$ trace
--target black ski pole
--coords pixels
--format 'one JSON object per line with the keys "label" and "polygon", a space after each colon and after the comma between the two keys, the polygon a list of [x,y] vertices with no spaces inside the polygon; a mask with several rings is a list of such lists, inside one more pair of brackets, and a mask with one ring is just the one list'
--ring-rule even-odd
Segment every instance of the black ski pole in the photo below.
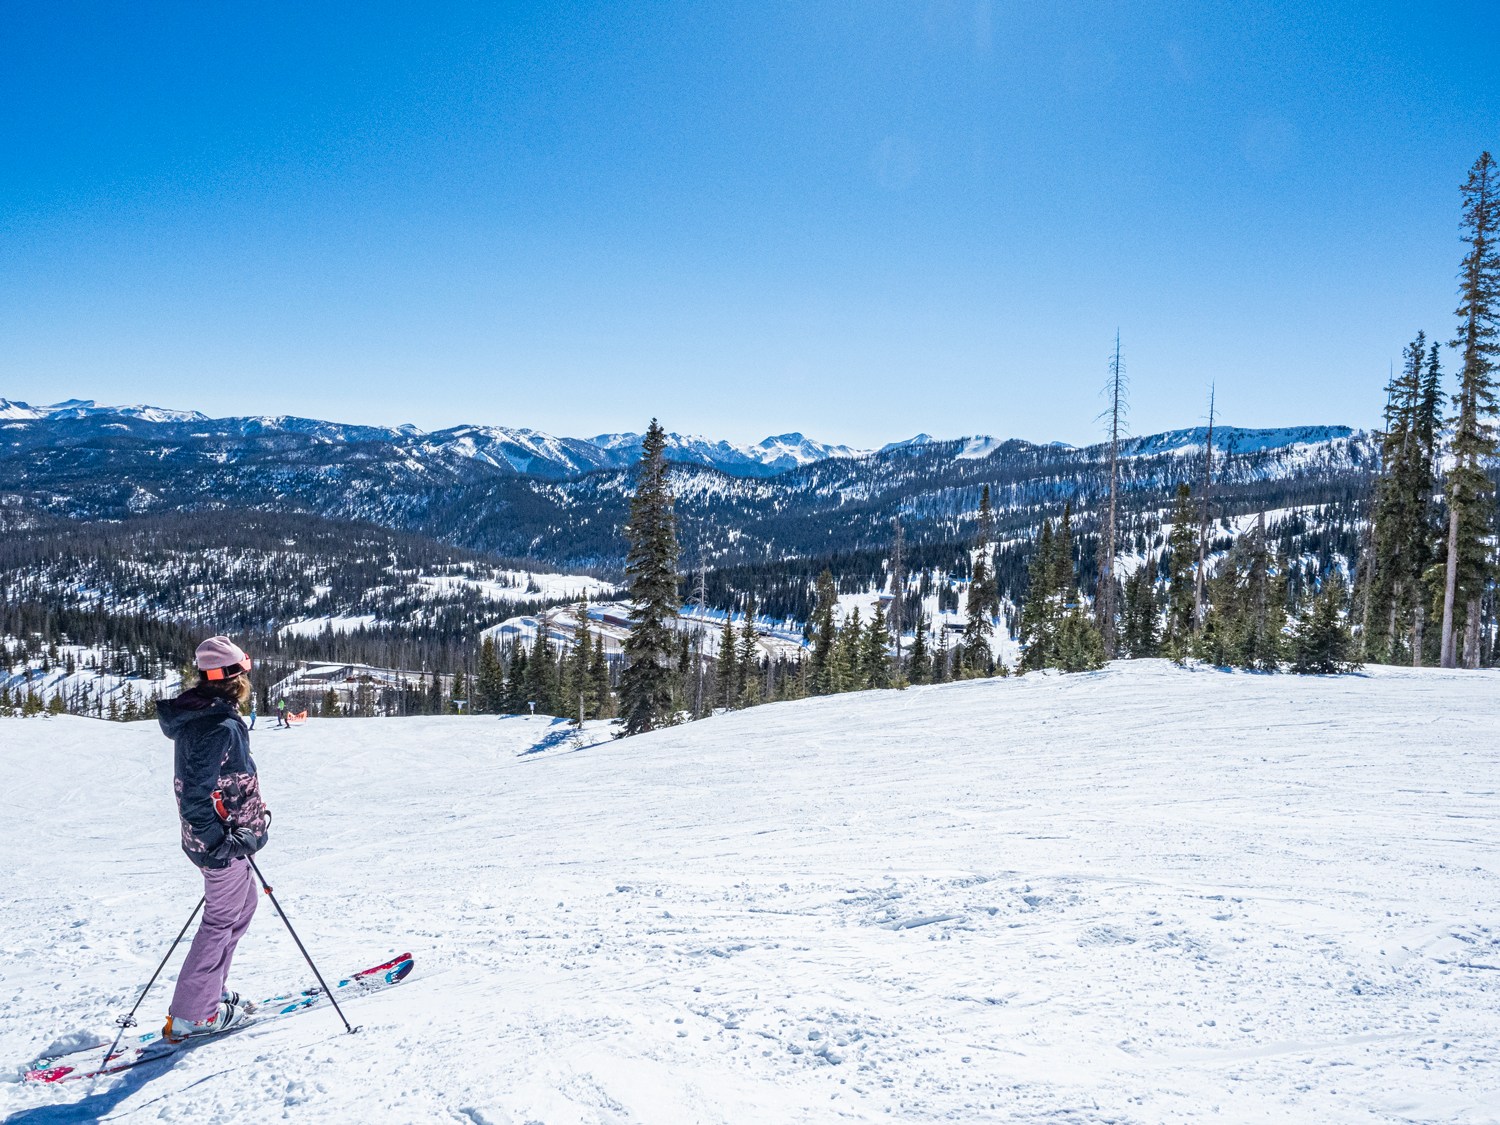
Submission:
{"label": "black ski pole", "polygon": [[360,1029],[350,1024],[338,1004],[333,991],[326,983],[291,924],[280,904],[274,895],[273,889],[266,880],[252,856],[246,856],[257,878],[260,882],[266,895],[270,898],[279,916],[287,928],[298,948],[313,971],[314,975],[350,1034]]}
{"label": "black ski pole", "polygon": [[120,1029],[100,1065],[100,1070],[94,1076],[103,1071],[114,1054],[124,1033],[128,1028],[136,1026],[135,1014],[177,946],[196,917],[205,904],[206,897],[201,898],[148,982],[128,1015],[122,1017],[118,1017],[116,1021]]}

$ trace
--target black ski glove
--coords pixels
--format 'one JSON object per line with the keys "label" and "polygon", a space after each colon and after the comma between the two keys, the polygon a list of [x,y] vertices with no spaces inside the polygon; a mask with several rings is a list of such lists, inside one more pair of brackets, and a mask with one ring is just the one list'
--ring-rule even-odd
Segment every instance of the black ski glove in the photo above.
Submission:
{"label": "black ski glove", "polygon": [[226,861],[252,855],[259,849],[259,841],[254,832],[248,827],[225,827],[225,837],[208,853],[215,860]]}

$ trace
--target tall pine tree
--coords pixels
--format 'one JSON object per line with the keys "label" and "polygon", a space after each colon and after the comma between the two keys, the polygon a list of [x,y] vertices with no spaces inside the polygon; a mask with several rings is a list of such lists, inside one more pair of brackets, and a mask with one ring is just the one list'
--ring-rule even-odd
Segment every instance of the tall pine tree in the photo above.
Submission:
{"label": "tall pine tree", "polygon": [[919,614],[916,622],[907,670],[908,678],[912,684],[924,684],[930,681],[932,673],[932,664],[927,641],[927,624],[925,618]]}
{"label": "tall pine tree", "polygon": [[809,675],[809,692],[813,695],[829,694],[839,689],[834,687],[832,663],[837,634],[835,614],[837,603],[837,592],[831,571],[825,568],[816,581],[816,597],[813,621],[813,633]]}
{"label": "tall pine tree", "polygon": [[1197,567],[1198,539],[1191,490],[1187,484],[1180,484],[1177,495],[1168,546],[1167,609],[1163,646],[1167,655],[1180,663],[1189,653],[1197,615],[1195,588]]}
{"label": "tall pine tree", "polygon": [[719,649],[715,672],[717,701],[721,707],[731,708],[737,705],[739,694],[739,669],[736,634],[734,629],[732,612],[726,612],[724,623],[719,637]]}
{"label": "tall pine tree", "polygon": [[855,606],[839,631],[832,655],[830,681],[834,692],[862,691],[866,686],[860,659],[864,633],[860,609]]}
{"label": "tall pine tree", "polygon": [[1126,655],[1135,659],[1157,656],[1159,631],[1155,583],[1156,561],[1148,556],[1124,584],[1124,600],[1121,624],[1121,644]]}
{"label": "tall pine tree", "polygon": [[1364,586],[1362,644],[1366,658],[1379,662],[1394,662],[1415,656],[1420,663],[1419,626],[1416,617],[1424,611],[1424,576],[1430,563],[1434,530],[1430,525],[1431,498],[1435,485],[1435,471],[1439,368],[1436,344],[1428,351],[1425,334],[1420,332],[1406,350],[1402,369],[1388,384],[1385,426],[1382,436],[1382,471],[1373,500],[1368,565]]}
{"label": "tall pine tree", "polygon": [[493,636],[485,635],[482,641],[475,690],[475,702],[472,709],[481,713],[495,713],[502,710],[504,702],[504,671],[497,654]]}
{"label": "tall pine tree", "polygon": [[892,662],[889,650],[892,640],[883,605],[877,603],[871,622],[864,634],[860,656],[861,676],[865,686],[871,689],[886,689],[892,687]]}
{"label": "tall pine tree", "polygon": [[631,627],[624,644],[624,668],[619,687],[624,734],[638,734],[672,723],[674,716],[676,647],[669,621],[675,617],[678,607],[677,543],[669,467],[665,457],[666,433],[654,418],[645,436],[627,527],[626,583],[633,614]]}
{"label": "tall pine tree", "polygon": [[1027,595],[1022,608],[1019,639],[1023,649],[1022,670],[1031,671],[1047,667],[1054,663],[1055,634],[1059,618],[1056,583],[1057,568],[1056,559],[1057,550],[1051,522],[1044,519],[1029,569]]}
{"label": "tall pine tree", "polygon": [[755,622],[755,604],[752,600],[747,603],[745,618],[740,634],[736,668],[740,680],[737,706],[746,708],[762,702],[761,654]]}
{"label": "tall pine tree", "polygon": [[1451,450],[1453,461],[1446,483],[1449,523],[1446,545],[1440,657],[1443,668],[1457,667],[1459,621],[1464,621],[1464,664],[1477,668],[1480,656],[1480,601],[1493,568],[1487,538],[1492,520],[1489,498],[1492,488],[1483,463],[1497,454],[1493,420],[1496,412],[1495,373],[1500,353],[1500,175],[1489,151],[1478,158],[1463,188],[1462,234],[1469,247],[1460,272],[1459,334],[1452,344],[1461,350],[1460,386],[1454,401],[1456,409]]}
{"label": "tall pine tree", "polygon": [[991,565],[990,548],[993,529],[993,518],[989,486],[985,485],[982,492],[976,540],[972,555],[973,559],[971,577],[965,609],[966,625],[959,652],[959,660],[963,675],[969,677],[988,676],[994,669],[990,643],[994,629],[993,618],[999,611],[998,589]]}

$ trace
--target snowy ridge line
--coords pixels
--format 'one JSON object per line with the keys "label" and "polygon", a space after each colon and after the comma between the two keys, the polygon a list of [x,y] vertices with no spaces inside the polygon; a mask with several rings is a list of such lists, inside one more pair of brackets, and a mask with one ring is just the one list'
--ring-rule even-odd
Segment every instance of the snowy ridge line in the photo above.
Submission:
{"label": "snowy ridge line", "polygon": [[[631,467],[639,459],[642,434],[631,432],[598,434],[590,438],[558,437],[528,428],[462,424],[429,433],[409,424],[392,427],[348,424],[284,415],[210,418],[202,413],[142,405],[110,406],[77,399],[41,406],[0,398],[0,424],[121,418],[144,423],[210,428],[189,437],[206,437],[215,432],[245,437],[275,433],[297,434],[332,443],[385,442],[428,457],[451,455],[530,475],[572,474]],[[859,448],[813,440],[796,431],[749,443],[737,443],[694,435],[668,434],[667,457],[675,462],[708,466],[737,477],[771,475],[828,460],[851,460],[945,443],[924,433],[875,448]],[[1327,443],[1356,435],[1348,426],[1304,426],[1269,429],[1218,428],[1222,448],[1231,454]],[[1121,452],[1126,458],[1175,452],[1190,454],[1202,448],[1206,432],[1200,427],[1125,440]],[[982,459],[1005,447],[1035,447],[1037,443],[978,435],[949,439],[959,460]],[[1072,449],[1066,442],[1051,442],[1047,448]],[[1080,451],[1098,450],[1099,444],[1080,447]]]}

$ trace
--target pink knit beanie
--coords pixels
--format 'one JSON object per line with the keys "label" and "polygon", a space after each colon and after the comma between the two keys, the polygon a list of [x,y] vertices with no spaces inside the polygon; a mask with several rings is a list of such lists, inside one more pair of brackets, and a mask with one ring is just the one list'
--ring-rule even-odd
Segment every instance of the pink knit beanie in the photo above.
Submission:
{"label": "pink knit beanie", "polygon": [[251,669],[251,658],[226,636],[216,636],[203,641],[196,650],[196,665],[209,680],[220,680],[238,675]]}

